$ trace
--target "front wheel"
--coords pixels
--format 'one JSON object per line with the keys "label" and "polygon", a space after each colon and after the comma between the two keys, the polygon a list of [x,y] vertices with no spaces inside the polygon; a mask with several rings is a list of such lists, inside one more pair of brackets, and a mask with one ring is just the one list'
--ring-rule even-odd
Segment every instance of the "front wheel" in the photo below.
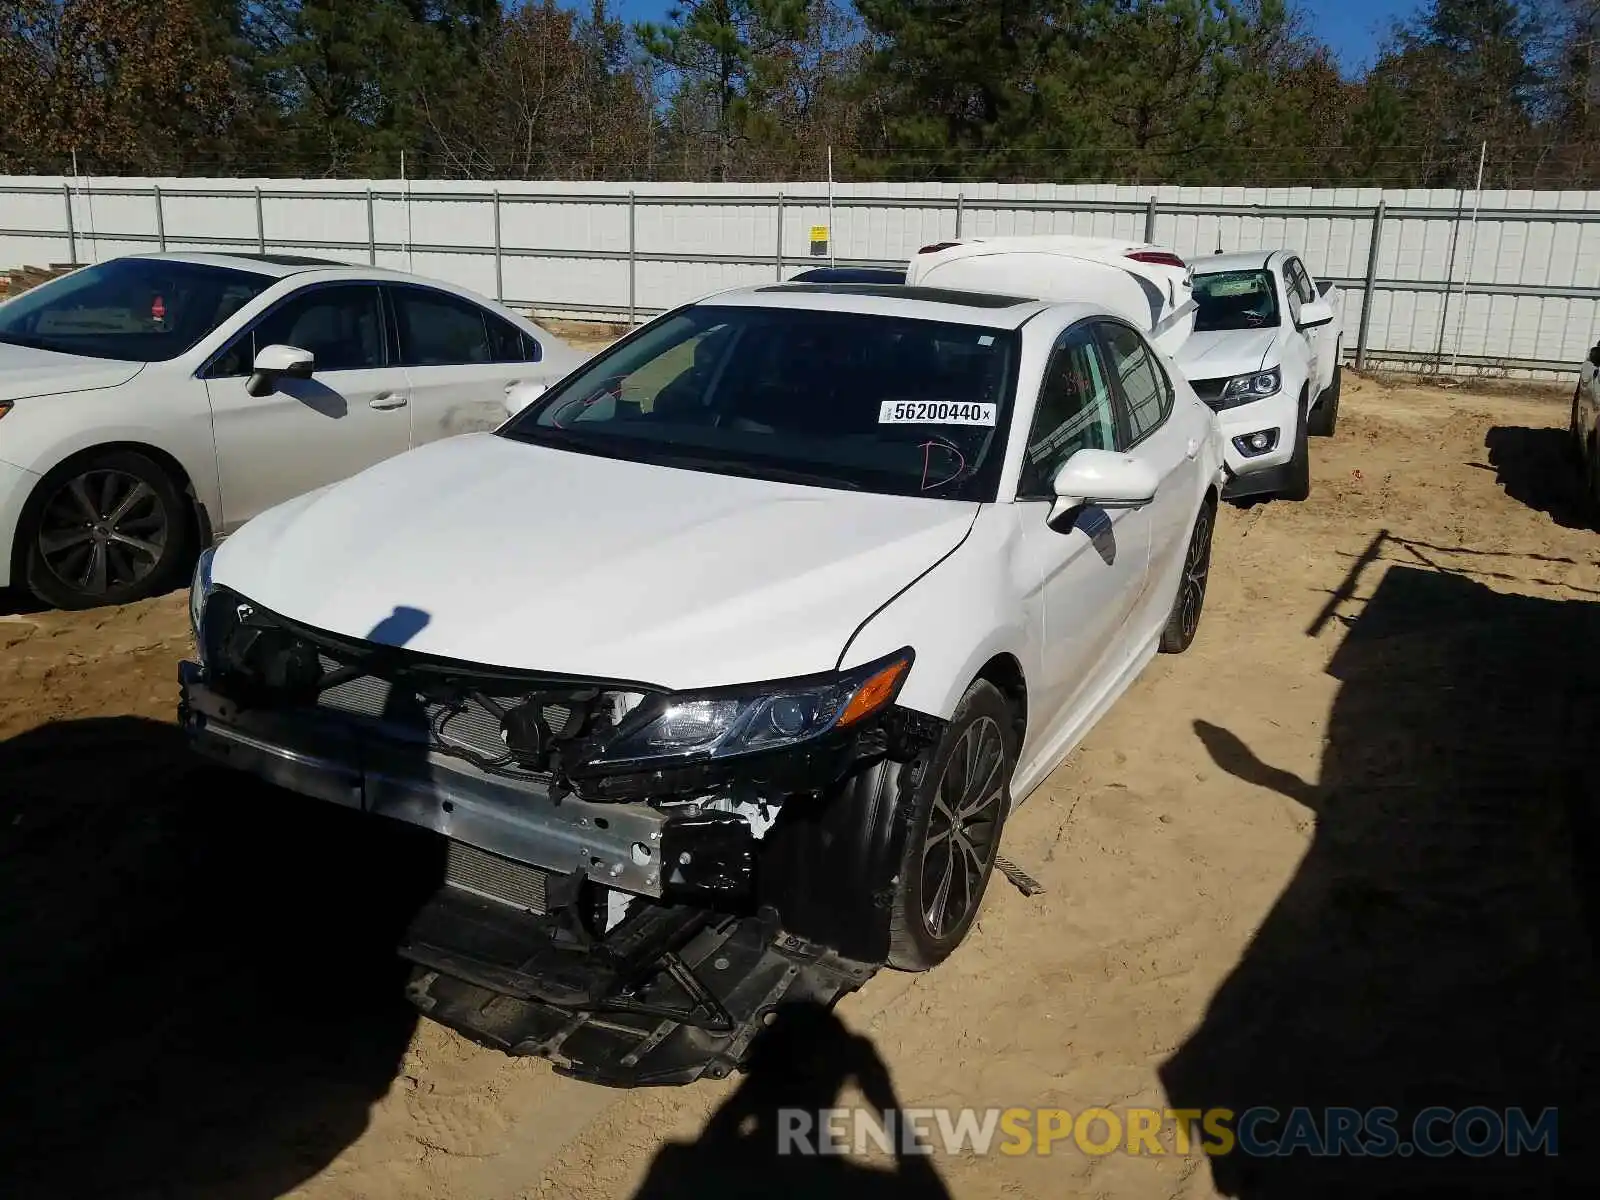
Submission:
{"label": "front wheel", "polygon": [[1336,363],[1330,384],[1322,393],[1308,420],[1308,433],[1312,436],[1328,437],[1334,435],[1337,425],[1342,384],[1342,365]]}
{"label": "front wheel", "polygon": [[131,602],[178,586],[192,537],[182,494],[167,472],[145,455],[127,451],[110,451],[54,471],[41,482],[22,527],[26,585],[42,603],[61,609],[80,609]]}
{"label": "front wheel", "polygon": [[1286,468],[1286,478],[1278,494],[1279,498],[1290,501],[1304,501],[1309,497],[1311,485],[1309,461],[1310,453],[1308,437],[1308,422],[1305,410],[1305,398],[1302,394],[1296,428],[1293,455]]}
{"label": "front wheel", "polygon": [[1018,752],[1017,731],[1009,705],[994,685],[980,679],[968,687],[919,783],[912,809],[910,834],[895,884],[890,920],[889,965],[908,971],[925,971],[946,959],[964,939],[974,922],[997,856],[1001,833],[1011,804],[1010,783]]}

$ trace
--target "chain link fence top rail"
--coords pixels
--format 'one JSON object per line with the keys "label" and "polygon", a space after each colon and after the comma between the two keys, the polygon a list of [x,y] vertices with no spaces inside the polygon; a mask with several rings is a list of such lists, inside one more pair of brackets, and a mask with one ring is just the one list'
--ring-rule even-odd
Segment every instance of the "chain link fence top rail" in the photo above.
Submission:
{"label": "chain link fence top rail", "polygon": [[785,278],[810,265],[902,265],[921,245],[955,236],[1056,233],[1122,237],[1170,245],[1192,262],[1218,251],[1296,249],[1314,274],[1345,289],[1344,356],[1360,365],[1520,376],[1570,375],[1594,343],[1600,298],[1600,192],[1413,189],[969,183],[653,183],[379,179],[104,178],[80,176],[0,176],[0,266],[98,261],[121,254],[168,250],[303,254],[404,269],[454,282],[547,316],[634,321],[721,288]]}

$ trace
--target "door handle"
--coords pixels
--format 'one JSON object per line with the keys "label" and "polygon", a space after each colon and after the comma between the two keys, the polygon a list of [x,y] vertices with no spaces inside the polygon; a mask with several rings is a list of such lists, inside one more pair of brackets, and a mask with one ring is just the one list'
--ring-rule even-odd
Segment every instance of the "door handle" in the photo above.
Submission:
{"label": "door handle", "polygon": [[390,410],[405,407],[408,402],[408,396],[402,392],[385,392],[373,397],[369,402],[369,407],[375,410]]}
{"label": "door handle", "polygon": [[504,389],[505,394],[509,395],[514,389],[529,381],[519,379],[506,382]]}
{"label": "door handle", "polygon": [[1188,441],[1186,447],[1186,458],[1193,460],[1197,455],[1200,445],[1199,440],[1191,437]]}

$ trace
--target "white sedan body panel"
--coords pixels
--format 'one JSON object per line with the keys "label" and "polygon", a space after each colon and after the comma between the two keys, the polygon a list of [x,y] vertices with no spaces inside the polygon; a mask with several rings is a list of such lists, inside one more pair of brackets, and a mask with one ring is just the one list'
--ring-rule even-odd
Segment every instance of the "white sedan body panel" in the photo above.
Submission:
{"label": "white sedan body panel", "polygon": [[[225,534],[276,503],[336,481],[416,445],[461,432],[494,428],[503,420],[505,388],[519,382],[554,383],[586,358],[520,315],[455,286],[373,268],[279,262],[227,255],[175,254],[135,257],[212,265],[266,277],[270,285],[181,355],[169,361],[145,363],[86,357],[0,343],[0,404],[10,403],[0,434],[0,587],[12,583],[13,544],[27,500],[45,474],[75,454],[116,443],[155,451],[178,464],[215,534]],[[364,333],[384,351],[376,364],[346,369],[329,361],[308,380],[281,378],[273,395],[252,398],[245,389],[253,354],[228,355],[236,346],[250,348],[256,327],[315,291],[355,287],[371,297],[374,317]],[[378,288],[417,288],[484,312],[485,331],[501,322],[538,346],[538,361],[403,365]],[[360,344],[349,325],[318,325],[312,312],[299,328],[320,338],[319,350],[341,352]]]}
{"label": "white sedan body panel", "polygon": [[[1213,498],[1222,476],[1220,428],[1171,364],[1116,315],[1090,305],[1024,303],[1004,308],[839,292],[750,289],[717,296],[714,303],[915,316],[1021,329],[1012,414],[994,502],[969,502],[822,487],[627,461],[481,434],[422,448],[266,513],[225,542],[211,564],[212,579],[262,607],[316,629],[371,641],[402,629],[406,650],[472,663],[649,684],[679,691],[752,683],[854,667],[910,646],[916,657],[897,702],[947,720],[984,665],[1003,655],[1021,667],[1028,695],[1027,733],[1013,788],[1020,800],[1071,750],[1150,659],[1171,610],[1196,513]],[[1087,344],[1128,382],[1100,375],[1107,398],[1136,393],[1132,375],[1158,363],[1143,432],[1124,452],[1147,465],[1158,482],[1150,502],[1124,508],[1084,505],[1064,528],[1047,524],[1055,501],[1028,491],[1029,435],[1061,350]],[[1122,360],[1106,339],[1114,329],[1134,338]]]}

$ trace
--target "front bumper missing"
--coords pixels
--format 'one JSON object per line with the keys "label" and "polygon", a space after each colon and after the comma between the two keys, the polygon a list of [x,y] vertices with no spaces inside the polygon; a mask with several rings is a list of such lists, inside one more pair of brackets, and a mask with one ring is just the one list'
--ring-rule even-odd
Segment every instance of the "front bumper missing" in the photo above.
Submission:
{"label": "front bumper missing", "polygon": [[[179,719],[200,754],[296,792],[401,821],[547,872],[537,894],[559,901],[542,913],[446,879],[413,920],[398,950],[414,967],[406,995],[422,1013],[481,1044],[509,1054],[547,1057],[560,1073],[612,1086],[667,1085],[725,1076],[739,1067],[776,1006],[803,1001],[830,1005],[871,978],[880,963],[854,960],[783,930],[772,907],[739,917],[672,900],[683,893],[680,862],[692,860],[702,893],[729,894],[751,866],[743,849],[730,845],[732,818],[709,812],[693,819],[671,818],[644,804],[586,802],[567,794],[558,803],[531,781],[507,780],[420,747],[392,744],[352,724],[301,711],[242,709],[207,684],[201,666],[183,663]],[[598,938],[575,919],[572,895],[580,878],[666,902],[633,904],[618,926]]]}
{"label": "front bumper missing", "polygon": [[197,663],[180,664],[180,720],[194,748],[205,757],[302,794],[408,823],[563,876],[576,872],[598,883],[650,898],[662,897],[662,856],[668,821],[663,814],[642,804],[589,803],[569,794],[557,803],[535,782],[499,778],[458,759],[364,734],[357,724],[260,708],[244,710],[207,685]]}

